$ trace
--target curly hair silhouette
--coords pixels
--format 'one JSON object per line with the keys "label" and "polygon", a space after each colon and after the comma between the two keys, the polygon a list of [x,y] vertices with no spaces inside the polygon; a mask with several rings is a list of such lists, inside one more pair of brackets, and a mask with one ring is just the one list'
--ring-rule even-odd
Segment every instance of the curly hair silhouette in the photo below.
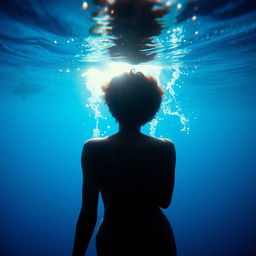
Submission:
{"label": "curly hair silhouette", "polygon": [[152,120],[159,109],[162,100],[162,96],[164,93],[163,89],[159,86],[154,78],[150,76],[145,76],[140,72],[136,72],[132,69],[129,73],[125,73],[119,76],[115,77],[108,83],[103,86],[104,96],[105,101],[108,106],[111,113],[115,119],[119,122],[123,124],[128,124],[136,126],[141,126]]}

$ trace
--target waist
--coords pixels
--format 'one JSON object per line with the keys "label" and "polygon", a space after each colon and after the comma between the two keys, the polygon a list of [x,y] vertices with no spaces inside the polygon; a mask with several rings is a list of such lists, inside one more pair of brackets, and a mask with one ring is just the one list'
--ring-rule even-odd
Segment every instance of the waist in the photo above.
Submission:
{"label": "waist", "polygon": [[154,204],[149,204],[145,205],[141,204],[116,204],[112,205],[111,204],[107,205],[104,205],[105,211],[106,214],[110,213],[114,214],[118,213],[119,215],[120,213],[124,214],[128,213],[133,215],[133,214],[137,215],[144,214],[149,214],[160,213],[162,212],[159,206],[158,206]]}
{"label": "waist", "polygon": [[107,221],[116,222],[121,222],[138,221],[140,222],[144,220],[145,221],[149,220],[152,218],[160,217],[162,216],[163,218],[164,214],[159,207],[143,207],[137,208],[138,207],[134,208],[109,208],[105,209],[104,214],[103,220]]}
{"label": "waist", "polygon": [[118,238],[118,236],[122,234],[126,234],[130,237],[131,233],[133,237],[136,232],[139,236],[142,233],[151,233],[168,232],[172,229],[169,221],[159,207],[158,210],[143,213],[139,214],[121,214],[117,215],[113,214],[109,211],[105,212],[100,224],[99,229],[100,234],[116,234]]}

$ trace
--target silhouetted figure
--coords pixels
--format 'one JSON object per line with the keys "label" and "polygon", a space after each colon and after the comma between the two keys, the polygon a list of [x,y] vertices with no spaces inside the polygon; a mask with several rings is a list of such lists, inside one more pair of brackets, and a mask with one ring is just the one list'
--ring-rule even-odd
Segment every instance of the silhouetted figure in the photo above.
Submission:
{"label": "silhouetted figure", "polygon": [[110,41],[114,44],[109,49],[110,56],[114,59],[121,60],[135,64],[152,60],[156,54],[156,46],[153,37],[161,34],[163,28],[161,19],[168,11],[168,5],[167,5],[156,0],[117,0],[113,1],[101,0],[96,0],[92,1],[98,6],[98,12],[93,13],[93,20],[97,20],[97,24],[90,29],[91,34],[110,35]]}
{"label": "silhouetted figure", "polygon": [[105,102],[113,116],[119,123],[119,132],[113,135],[102,138],[88,140],[84,145],[82,153],[83,187],[82,207],[77,224],[73,256],[83,256],[87,248],[97,220],[97,209],[99,192],[101,193],[104,205],[104,216],[97,232],[96,239],[97,256],[171,256],[176,255],[175,242],[171,226],[160,208],[166,209],[171,202],[174,185],[174,175],[176,158],[174,145],[170,140],[153,138],[140,132],[140,127],[152,119],[158,110],[164,93],[153,77],[146,77],[141,73],[136,73],[132,71],[112,79],[109,84],[103,86]]}

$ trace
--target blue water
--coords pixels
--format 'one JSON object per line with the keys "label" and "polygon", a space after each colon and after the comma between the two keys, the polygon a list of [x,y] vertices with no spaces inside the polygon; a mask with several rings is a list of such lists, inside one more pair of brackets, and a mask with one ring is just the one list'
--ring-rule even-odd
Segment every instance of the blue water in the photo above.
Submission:
{"label": "blue water", "polygon": [[[81,203],[81,178],[80,156],[83,142],[94,135],[104,136],[117,132],[117,125],[95,91],[88,89],[88,70],[93,69],[98,74],[107,69],[112,61],[107,54],[105,37],[88,34],[93,22],[90,17],[95,6],[88,0],[89,8],[83,11],[81,1],[48,1],[9,0],[0,3],[0,113],[1,119],[0,146],[0,256],[22,256],[71,255],[75,226]],[[256,117],[255,113],[256,99],[256,8],[253,1],[213,1],[200,0],[172,2],[171,12],[164,17],[165,27],[160,35],[155,38],[157,56],[150,62],[140,64],[153,73],[157,70],[159,81],[166,90],[166,108],[162,107],[157,118],[157,125],[143,127],[143,132],[159,137],[168,137],[175,142],[177,154],[176,181],[172,205],[164,212],[173,225],[179,256],[185,256],[255,256],[256,230],[256,196],[255,151],[256,137],[255,133]],[[95,255],[94,234],[87,255]],[[100,200],[98,223],[103,215],[103,206]],[[168,81],[172,86],[167,91]],[[198,11],[190,11],[196,7]],[[95,100],[92,104],[89,99]]]}

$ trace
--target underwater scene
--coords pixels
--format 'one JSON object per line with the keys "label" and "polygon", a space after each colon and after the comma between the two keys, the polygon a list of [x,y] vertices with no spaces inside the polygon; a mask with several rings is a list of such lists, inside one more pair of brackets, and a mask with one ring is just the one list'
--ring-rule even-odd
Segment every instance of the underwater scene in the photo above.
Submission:
{"label": "underwater scene", "polygon": [[[118,125],[103,100],[102,86],[114,76],[133,69],[154,77],[165,91],[161,107],[154,119],[142,128],[142,132],[154,137],[171,139],[175,144],[177,156],[174,193],[170,207],[163,211],[172,224],[179,256],[256,256],[256,163],[256,134],[254,130],[256,126],[256,0],[93,0],[89,1],[71,0],[2,0],[0,4],[0,142],[0,256],[32,256],[71,255],[74,239],[75,227],[81,204],[82,173],[81,168],[81,153],[84,142],[91,137],[105,137],[118,131]],[[95,236],[104,211],[101,198],[99,202],[97,224],[86,255],[96,256]]]}

